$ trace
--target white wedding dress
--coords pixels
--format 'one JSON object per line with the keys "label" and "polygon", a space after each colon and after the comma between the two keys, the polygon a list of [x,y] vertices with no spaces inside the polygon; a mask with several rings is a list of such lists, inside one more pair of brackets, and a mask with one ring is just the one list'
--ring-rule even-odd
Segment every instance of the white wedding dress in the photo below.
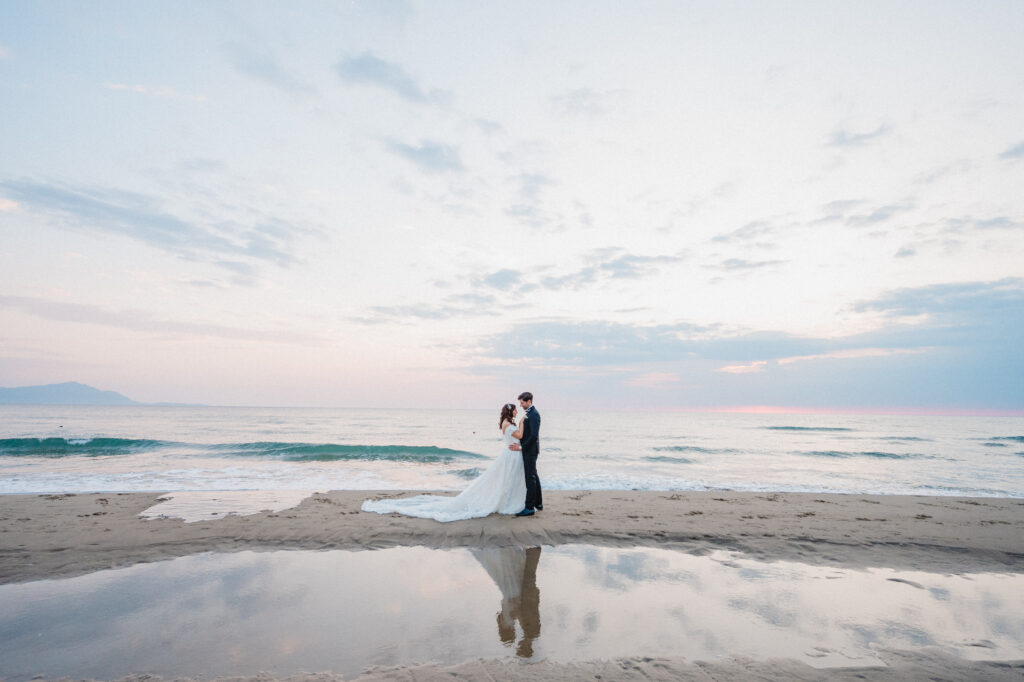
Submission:
{"label": "white wedding dress", "polygon": [[508,445],[519,441],[511,435],[516,427],[510,423],[503,435],[501,449],[497,457],[485,471],[457,496],[421,495],[408,498],[369,500],[363,503],[362,510],[384,514],[395,512],[406,515],[445,522],[483,517],[493,513],[514,514],[524,509],[526,493],[525,477],[521,452],[509,450]]}

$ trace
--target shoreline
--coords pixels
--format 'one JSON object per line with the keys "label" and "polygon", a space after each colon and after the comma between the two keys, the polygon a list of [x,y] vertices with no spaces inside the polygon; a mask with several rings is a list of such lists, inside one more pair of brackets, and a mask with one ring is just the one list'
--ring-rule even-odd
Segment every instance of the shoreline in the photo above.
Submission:
{"label": "shoreline", "polygon": [[730,657],[708,661],[660,657],[635,657],[604,660],[571,662],[540,661],[526,664],[515,661],[495,659],[476,659],[449,666],[431,663],[402,666],[372,666],[355,676],[344,676],[329,672],[304,673],[282,676],[266,673],[215,678],[163,677],[147,673],[133,674],[118,678],[116,682],[203,682],[205,678],[212,682],[401,682],[439,680],[455,682],[483,680],[500,680],[530,682],[556,682],[585,679],[654,682],[745,680],[819,682],[873,682],[915,680],[962,682],[982,680],[1014,682],[1024,676],[1024,661],[993,661],[960,659],[938,650],[913,651],[881,649],[877,652],[885,665],[815,668],[793,659],[756,660],[744,657]]}
{"label": "shoreline", "polygon": [[885,567],[946,573],[1024,572],[1024,500],[1017,498],[976,498],[800,493],[604,491],[546,491],[546,509],[530,519],[498,515],[451,523],[359,511],[363,500],[423,493],[388,491],[335,491],[313,494],[294,507],[278,511],[187,523],[175,518],[142,519],[139,515],[163,497],[158,493],[109,493],[38,495],[0,494],[0,584],[69,576],[200,553],[252,550],[319,549],[369,550],[400,546],[438,548],[566,545],[649,546],[701,554],[717,549],[736,551],[764,561],[788,561],[855,568]]}

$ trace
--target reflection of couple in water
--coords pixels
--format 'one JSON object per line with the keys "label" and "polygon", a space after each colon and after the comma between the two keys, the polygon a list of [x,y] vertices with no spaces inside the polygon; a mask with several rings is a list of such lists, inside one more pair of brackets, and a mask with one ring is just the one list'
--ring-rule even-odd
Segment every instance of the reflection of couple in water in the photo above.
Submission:
{"label": "reflection of couple in water", "polygon": [[499,587],[502,595],[501,608],[497,615],[497,625],[499,637],[504,644],[510,647],[517,643],[516,621],[523,632],[516,648],[516,655],[525,658],[533,657],[533,641],[540,636],[539,591],[536,582],[536,572],[542,548],[507,547],[503,548],[471,551]]}

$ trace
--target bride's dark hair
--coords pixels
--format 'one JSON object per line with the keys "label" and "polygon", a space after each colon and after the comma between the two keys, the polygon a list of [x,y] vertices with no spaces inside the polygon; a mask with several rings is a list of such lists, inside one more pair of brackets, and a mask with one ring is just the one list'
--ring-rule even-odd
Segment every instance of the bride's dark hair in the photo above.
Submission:
{"label": "bride's dark hair", "polygon": [[514,420],[515,406],[511,403],[507,403],[502,408],[499,423],[499,429],[506,420],[514,424]]}

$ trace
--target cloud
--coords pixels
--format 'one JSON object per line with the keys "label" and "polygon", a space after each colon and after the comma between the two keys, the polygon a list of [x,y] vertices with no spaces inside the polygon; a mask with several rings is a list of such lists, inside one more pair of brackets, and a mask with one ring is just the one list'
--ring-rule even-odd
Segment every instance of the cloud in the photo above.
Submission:
{"label": "cloud", "polygon": [[4,59],[8,57],[9,55],[9,49],[4,46],[0,45],[0,59]]}
{"label": "cloud", "polygon": [[655,274],[661,266],[684,262],[686,255],[682,253],[652,256],[629,253],[618,247],[592,250],[584,259],[585,265],[575,270],[568,270],[563,267],[563,274],[545,276],[536,281],[537,285],[549,290],[578,289],[594,284],[601,280],[614,279],[639,279]]}
{"label": "cloud", "polygon": [[459,172],[465,170],[457,149],[453,147],[439,143],[421,139],[420,145],[411,145],[392,140],[387,140],[384,145],[387,150],[409,161],[422,170],[430,173]]}
{"label": "cloud", "polygon": [[889,134],[892,130],[888,124],[881,124],[877,129],[867,132],[853,132],[846,130],[838,130],[832,133],[829,138],[825,146],[847,148],[863,146],[872,141]]}
{"label": "cloud", "polygon": [[624,92],[620,90],[610,91],[596,91],[589,88],[578,88],[569,90],[559,95],[552,97],[552,102],[561,113],[571,115],[597,116],[606,113],[611,107],[615,100],[621,98]]}
{"label": "cloud", "polygon": [[511,177],[507,180],[516,186],[516,197],[513,203],[505,209],[505,214],[530,227],[539,228],[549,225],[556,220],[546,210],[541,196],[543,190],[558,184],[548,176],[538,173],[522,173]]}
{"label": "cloud", "polygon": [[879,223],[885,222],[897,214],[909,211],[915,208],[913,204],[907,202],[905,203],[887,204],[876,207],[866,212],[853,214],[846,216],[846,224],[854,226],[873,225]]}
{"label": "cloud", "polygon": [[336,71],[343,81],[349,84],[366,85],[387,90],[407,101],[420,104],[427,103],[444,103],[450,99],[450,94],[439,90],[432,90],[428,92],[409,74],[400,65],[383,60],[368,51],[359,55],[344,57],[336,66]]}
{"label": "cloud", "polygon": [[496,316],[509,309],[525,307],[527,303],[510,304],[503,299],[499,306],[499,300],[495,295],[485,292],[471,291],[446,296],[438,303],[423,303],[411,305],[374,306],[367,309],[367,314],[353,318],[357,322],[363,324],[379,324],[408,322],[412,320],[445,320],[457,318]]}
{"label": "cloud", "polygon": [[507,331],[484,339],[482,345],[491,356],[545,363],[549,365],[595,367],[680,359],[693,349],[687,340],[692,336],[706,332],[706,328],[688,324],[644,326],[602,321],[549,320],[516,324]]}
{"label": "cloud", "polygon": [[639,280],[655,273],[660,267],[683,261],[686,257],[682,254],[650,256],[630,253],[617,247],[592,250],[584,259],[585,265],[571,270],[559,264],[560,274],[543,274],[552,268],[544,265],[529,272],[507,268],[471,275],[468,284],[475,289],[485,288],[498,290],[508,295],[520,296],[539,289],[553,291],[565,289],[579,289],[610,280]]}
{"label": "cloud", "polygon": [[782,260],[775,260],[753,261],[737,258],[729,258],[715,265],[705,265],[706,268],[735,272],[740,271],[750,271],[783,264],[788,261]]}
{"label": "cloud", "polygon": [[730,365],[721,367],[715,370],[717,372],[736,374],[743,374],[759,372],[763,371],[768,361],[755,361],[747,364]]}
{"label": "cloud", "polygon": [[493,306],[495,300],[492,296],[488,305],[481,305],[479,301],[475,304],[461,305],[452,303],[435,305],[426,304],[393,306],[374,306],[369,309],[370,317],[354,317],[355,321],[365,324],[380,324],[386,322],[402,322],[411,319],[443,320],[466,317],[474,317],[499,314],[498,310]]}
{"label": "cloud", "polygon": [[1007,149],[999,154],[999,158],[1013,160],[1024,158],[1024,141],[1021,142]]}
{"label": "cloud", "polygon": [[0,212],[13,211],[17,209],[19,205],[18,202],[8,199],[0,198]]}
{"label": "cloud", "polygon": [[778,364],[783,366],[805,361],[883,357],[905,354],[917,354],[927,352],[930,348],[856,348],[812,355],[794,356],[777,359]]}
{"label": "cloud", "polygon": [[765,237],[776,232],[776,227],[767,221],[759,220],[750,222],[730,232],[719,234],[712,238],[712,242],[721,243],[727,243],[739,241],[746,241]]}
{"label": "cloud", "polygon": [[197,95],[181,93],[175,89],[167,86],[154,87],[135,84],[111,83],[108,82],[101,85],[103,88],[112,90],[128,92],[162,98],[200,102],[208,101],[205,95]]}
{"label": "cloud", "polygon": [[834,200],[822,206],[823,215],[813,223],[820,223],[844,220],[846,216],[854,210],[867,203],[862,200]]}
{"label": "cloud", "polygon": [[[502,332],[481,339],[475,357],[507,359],[505,365],[483,365],[490,371],[541,377],[555,375],[572,378],[584,397],[631,386],[629,379],[649,373],[669,373],[686,378],[686,384],[671,386],[673,404],[782,404],[816,406],[981,406],[1020,409],[1024,406],[1024,360],[1020,352],[1020,339],[1024,337],[1024,277],[988,282],[947,283],[890,291],[853,306],[859,312],[881,315],[881,325],[874,331],[836,338],[800,336],[777,331],[751,331],[685,323],[646,325],[607,321],[554,319],[517,323]],[[723,374],[736,377],[723,382]]]}
{"label": "cloud", "polygon": [[971,347],[989,345],[1015,345],[1024,335],[1024,278],[1010,278],[994,282],[952,283],[896,290],[851,306],[854,312],[881,314],[885,323],[876,331],[838,338],[817,338],[776,331],[747,331],[687,323],[664,325],[636,325],[606,321],[549,320],[519,324],[486,340],[484,346],[510,357],[525,357],[558,364],[578,363],[584,366],[677,361],[686,358],[701,358],[738,367],[765,367],[754,363],[774,361],[790,364],[806,360],[870,358],[913,353],[936,347]]}
{"label": "cloud", "polygon": [[855,312],[879,312],[892,318],[928,316],[945,326],[953,324],[974,326],[979,323],[1001,320],[1024,328],[1024,278],[1006,278],[990,282],[969,282],[936,284],[920,287],[898,289],[887,292],[874,299],[856,303],[852,308]]}
{"label": "cloud", "polygon": [[518,194],[525,200],[534,201],[538,199],[542,189],[553,186],[557,183],[548,176],[538,173],[523,173],[509,179],[518,185]]}
{"label": "cloud", "polygon": [[142,332],[188,336],[206,336],[237,340],[264,341],[305,345],[320,345],[325,341],[321,338],[296,332],[238,328],[214,324],[185,322],[156,318],[147,310],[138,309],[122,310],[111,310],[96,305],[57,301],[39,298],[0,295],[0,308],[16,309],[36,317],[63,322],[106,326]]}
{"label": "cloud", "polygon": [[523,279],[522,273],[518,271],[510,269],[502,269],[479,277],[473,278],[474,285],[503,290],[506,290],[521,284]]}
{"label": "cloud", "polygon": [[293,96],[304,97],[314,95],[318,92],[315,87],[301,80],[287,71],[270,51],[265,48],[258,50],[250,46],[238,44],[228,44],[227,50],[233,66],[242,73]]}
{"label": "cloud", "polygon": [[925,184],[930,184],[940,179],[953,175],[963,175],[973,170],[977,165],[976,163],[966,159],[962,159],[955,162],[935,168],[932,170],[923,172],[917,175],[914,179],[914,183]]}
{"label": "cloud", "polygon": [[627,253],[617,253],[621,250],[616,249],[606,259],[594,266],[600,272],[607,274],[614,279],[639,279],[654,273],[658,265],[671,264],[680,262],[685,258],[681,255],[668,255],[650,256]]}
{"label": "cloud", "polygon": [[1024,228],[1024,222],[1017,221],[1005,216],[998,216],[984,219],[974,217],[952,218],[947,219],[944,223],[945,227],[944,231],[949,233],[960,234],[968,233],[980,230],[994,230],[1005,229],[1014,230]]}
{"label": "cloud", "polygon": [[681,380],[677,374],[669,372],[649,372],[631,377],[623,381],[624,385],[632,387],[645,388],[660,388],[673,385],[677,383]]}
{"label": "cloud", "polygon": [[543,277],[539,282],[540,286],[546,289],[551,290],[572,289],[577,290],[595,283],[598,279],[599,271],[596,267],[588,266],[583,268],[560,275]]}
{"label": "cloud", "polygon": [[503,126],[499,123],[487,119],[477,118],[473,122],[482,132],[488,135],[499,133],[504,131]]}
{"label": "cloud", "polygon": [[908,212],[916,208],[915,204],[909,200],[898,202],[869,206],[867,202],[862,200],[839,200],[827,203],[821,208],[823,215],[811,223],[812,225],[833,222],[840,222],[853,227],[871,226],[883,223],[902,213]]}
{"label": "cloud", "polygon": [[159,208],[155,199],[143,195],[114,190],[25,181],[0,181],[0,189],[25,208],[57,220],[66,228],[111,233],[125,236],[185,258],[206,260],[238,274],[254,275],[254,266],[237,259],[251,259],[288,267],[297,261],[291,251],[291,242],[295,235],[310,231],[269,218],[257,225],[242,225],[225,221],[211,221],[206,224],[182,219]]}

